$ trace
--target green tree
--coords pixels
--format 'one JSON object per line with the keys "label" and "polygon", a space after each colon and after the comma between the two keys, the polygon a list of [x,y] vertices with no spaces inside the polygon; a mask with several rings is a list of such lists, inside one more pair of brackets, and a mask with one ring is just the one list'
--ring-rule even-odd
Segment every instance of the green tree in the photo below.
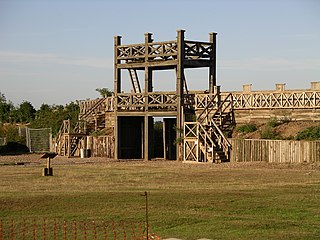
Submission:
{"label": "green tree", "polygon": [[101,97],[111,97],[113,93],[109,88],[97,88],[96,91],[98,91],[100,93]]}
{"label": "green tree", "polygon": [[79,120],[78,119],[79,114],[80,110],[79,106],[78,104],[74,102],[71,102],[65,106],[64,110],[65,114],[64,114],[65,119],[69,119],[75,121]]}
{"label": "green tree", "polygon": [[9,121],[10,119],[10,113],[13,109],[14,108],[12,103],[6,101],[5,95],[0,92],[0,123],[4,123]]}
{"label": "green tree", "polygon": [[71,102],[71,103],[64,105],[66,106],[60,105],[53,105],[51,106],[47,104],[43,104],[41,105],[39,110],[35,113],[35,118],[31,125],[34,128],[49,128],[49,126],[52,130],[52,134],[55,136],[58,132],[63,121],[63,120],[70,119],[72,123],[73,122],[77,122],[79,113],[79,107],[77,103]]}
{"label": "green tree", "polygon": [[30,102],[24,101],[24,102],[20,104],[18,109],[17,110],[17,114],[18,120],[17,122],[25,123],[27,122],[29,123],[34,119],[36,111],[33,106]]}

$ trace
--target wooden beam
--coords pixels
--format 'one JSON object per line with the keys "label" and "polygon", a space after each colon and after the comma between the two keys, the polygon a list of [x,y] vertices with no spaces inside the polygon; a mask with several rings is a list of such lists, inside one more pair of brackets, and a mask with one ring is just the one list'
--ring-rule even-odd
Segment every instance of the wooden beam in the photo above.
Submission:
{"label": "wooden beam", "polygon": [[166,126],[164,118],[163,121],[163,152],[164,160],[167,160],[166,151]]}
{"label": "wooden beam", "polygon": [[114,95],[115,93],[114,102],[114,123],[115,121],[114,130],[114,136],[115,140],[114,145],[114,159],[116,160],[118,159],[119,149],[119,126],[117,112],[117,96],[121,91],[121,70],[122,69],[118,68],[118,64],[122,63],[118,59],[118,48],[121,44],[121,36],[115,36],[114,39]]}
{"label": "wooden beam", "polygon": [[121,44],[121,36],[115,36],[114,39],[114,91],[115,95],[121,92],[121,69],[118,68],[118,64],[122,63],[118,59],[118,46],[122,45]]}
{"label": "wooden beam", "polygon": [[214,89],[214,85],[215,87],[217,83],[216,78],[216,39],[217,33],[213,33],[215,32],[209,34],[210,38],[210,42],[212,45],[212,54],[210,60],[211,65],[209,68],[209,93],[213,93]]}
{"label": "wooden beam", "polygon": [[[183,85],[184,63],[185,56],[184,45],[184,37],[185,30],[178,30],[177,33],[178,56],[178,61],[176,75],[176,82],[177,104],[177,129],[176,133],[177,139],[181,139],[182,135],[182,131],[181,130],[183,127],[183,104],[184,106],[183,100],[184,96],[183,89]],[[176,151],[177,160],[182,160],[181,157],[182,147],[183,149],[182,144],[177,142],[177,149],[176,147],[177,153]]]}
{"label": "wooden beam", "polygon": [[149,130],[148,132],[149,128],[149,118],[148,116],[144,116],[144,142],[143,140],[144,148],[144,160],[147,161],[149,160]]}

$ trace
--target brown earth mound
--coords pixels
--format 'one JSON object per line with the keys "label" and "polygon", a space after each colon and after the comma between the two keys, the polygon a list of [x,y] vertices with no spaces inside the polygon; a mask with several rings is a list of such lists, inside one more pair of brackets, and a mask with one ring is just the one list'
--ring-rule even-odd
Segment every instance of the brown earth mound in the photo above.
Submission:
{"label": "brown earth mound", "polygon": [[[279,125],[272,128],[272,129],[277,135],[279,139],[294,139],[297,134],[302,131],[310,127],[315,126],[320,126],[320,122],[312,122],[308,121],[302,122],[288,121],[290,122],[279,123]],[[259,139],[263,138],[263,133],[267,131],[269,127],[268,123],[262,124],[257,123],[253,123],[257,128],[257,130],[253,132],[245,133],[237,131],[237,128],[246,124],[240,124],[236,126],[235,130],[232,135],[233,138],[252,139]]]}

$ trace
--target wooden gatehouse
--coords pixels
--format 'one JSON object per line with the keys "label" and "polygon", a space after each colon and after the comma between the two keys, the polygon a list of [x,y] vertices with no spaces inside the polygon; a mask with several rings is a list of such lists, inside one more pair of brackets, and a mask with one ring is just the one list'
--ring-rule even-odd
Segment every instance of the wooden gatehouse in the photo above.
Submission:
{"label": "wooden gatehouse", "polygon": [[[235,125],[235,118],[254,115],[251,111],[272,111],[276,109],[298,109],[315,112],[319,117],[320,101],[320,83],[314,83],[311,90],[286,91],[281,83],[274,91],[255,92],[251,91],[251,86],[245,86],[242,92],[221,92],[216,80],[216,33],[209,33],[209,41],[193,41],[185,39],[185,30],[178,30],[176,41],[155,42],[151,33],[145,34],[143,43],[123,45],[121,41],[121,36],[114,36],[114,94],[110,97],[79,102],[80,108],[79,123],[85,123],[85,128],[67,128],[62,126],[62,130],[58,135],[56,151],[61,155],[72,156],[79,154],[79,149],[88,147],[86,137],[89,132],[96,131],[102,131],[112,139],[112,158],[117,159],[142,159],[149,160],[156,157],[155,148],[159,143],[155,141],[154,130],[154,123],[157,118],[163,118],[163,125],[162,158],[170,160],[182,160],[219,162],[230,161],[231,145],[227,138]],[[208,68],[208,89],[193,91],[188,91],[188,82],[194,79],[186,79],[185,69]],[[175,76],[172,80],[176,86],[170,91],[161,91],[154,87],[153,77],[154,71],[174,70]],[[126,79],[123,74],[128,74],[131,87],[131,91],[125,93],[123,87]]]}

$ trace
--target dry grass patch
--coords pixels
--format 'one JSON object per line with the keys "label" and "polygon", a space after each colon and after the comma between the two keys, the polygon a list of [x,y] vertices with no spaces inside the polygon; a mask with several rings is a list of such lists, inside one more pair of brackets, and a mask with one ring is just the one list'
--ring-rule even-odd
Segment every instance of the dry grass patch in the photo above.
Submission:
{"label": "dry grass patch", "polygon": [[150,215],[150,221],[153,231],[163,237],[175,237],[183,239],[207,238],[212,239],[316,239],[320,237],[319,225],[320,221],[319,203],[320,199],[320,170],[310,170],[310,166],[291,166],[291,170],[281,165],[271,165],[252,163],[211,165],[207,164],[186,164],[178,162],[125,162],[101,161],[96,164],[64,164],[54,165],[54,177],[41,177],[42,165],[9,166],[0,166],[0,219],[13,219],[38,217],[74,219],[87,219],[139,221],[144,221],[144,197],[140,195],[145,191],[149,191]]}

